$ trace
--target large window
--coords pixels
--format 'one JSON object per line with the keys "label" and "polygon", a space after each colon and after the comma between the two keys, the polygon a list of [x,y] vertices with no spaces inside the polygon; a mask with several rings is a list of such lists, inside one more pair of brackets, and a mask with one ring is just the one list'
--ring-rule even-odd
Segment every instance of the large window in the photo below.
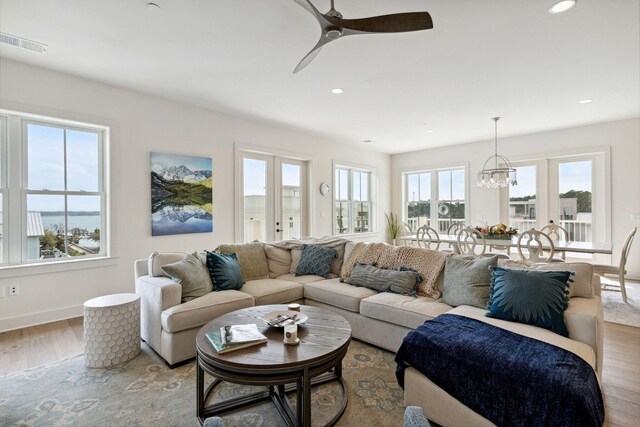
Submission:
{"label": "large window", "polygon": [[515,167],[518,179],[518,185],[508,187],[509,195],[509,226],[516,228],[522,232],[537,227],[537,211],[538,207],[537,200],[537,165],[524,165]]}
{"label": "large window", "polygon": [[371,183],[372,171],[356,169],[344,166],[335,166],[335,173],[334,194],[335,210],[335,234],[358,233],[371,232],[371,217],[372,208],[371,203]]}
{"label": "large window", "polygon": [[[11,207],[10,209],[1,209],[2,227],[1,242],[4,264],[18,264],[107,256],[106,240],[107,228],[105,177],[105,128],[88,125],[69,124],[53,119],[26,117],[16,114],[5,114],[0,121],[0,135],[4,135],[0,178],[2,182],[0,208]],[[13,168],[5,174],[7,162],[22,164],[22,168]]]}
{"label": "large window", "polygon": [[[466,180],[464,167],[404,173],[405,182],[404,203],[405,210],[403,219],[413,232],[419,227],[426,225],[433,227],[440,232],[446,232],[449,226],[454,222],[465,222],[467,205],[466,200]],[[431,195],[436,195],[435,199]]]}

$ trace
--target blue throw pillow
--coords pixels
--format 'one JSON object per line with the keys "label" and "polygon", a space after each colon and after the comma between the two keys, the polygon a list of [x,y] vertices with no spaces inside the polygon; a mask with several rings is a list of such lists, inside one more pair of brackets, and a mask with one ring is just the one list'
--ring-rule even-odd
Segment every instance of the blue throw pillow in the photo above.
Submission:
{"label": "blue throw pillow", "polygon": [[492,273],[490,288],[490,296],[487,317],[495,318],[529,324],[550,330],[568,338],[568,331],[564,322],[564,312],[568,306],[568,284],[570,277],[573,273],[566,271],[511,270],[499,267],[491,267]]}
{"label": "blue throw pillow", "polygon": [[302,246],[301,259],[297,267],[295,274],[296,276],[305,275],[317,275],[326,278],[330,278],[331,269],[331,265],[334,259],[337,255],[337,251],[335,249],[319,245],[311,245],[305,244]]}
{"label": "blue throw pillow", "polygon": [[245,282],[241,272],[239,264],[235,253],[225,254],[220,254],[206,251],[206,265],[210,275],[215,291],[234,289],[239,290]]}

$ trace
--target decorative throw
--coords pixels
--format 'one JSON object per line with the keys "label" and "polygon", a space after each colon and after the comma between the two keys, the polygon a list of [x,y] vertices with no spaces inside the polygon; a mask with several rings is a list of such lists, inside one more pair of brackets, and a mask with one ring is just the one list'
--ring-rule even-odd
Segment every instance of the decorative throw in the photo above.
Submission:
{"label": "decorative throw", "polygon": [[568,338],[568,331],[564,322],[564,312],[568,306],[568,281],[573,273],[565,271],[511,270],[498,267],[491,267],[492,275],[490,287],[491,292],[489,302],[487,317],[495,318],[529,324],[550,330]]}
{"label": "decorative throw", "polygon": [[418,295],[430,297],[436,299],[440,298],[441,293],[435,284],[438,276],[444,267],[447,254],[439,251],[408,246],[394,246],[383,243],[372,243],[358,242],[354,247],[343,264],[341,279],[346,283],[353,270],[355,263],[374,264],[381,268],[398,270],[403,267],[415,270],[423,277],[418,287]]}
{"label": "decorative throw", "polygon": [[336,250],[332,248],[314,244],[305,244],[302,248],[301,260],[297,267],[295,274],[296,276],[305,275],[317,275],[325,278],[329,278],[331,273],[331,265],[337,254]]}
{"label": "decorative throw", "polygon": [[161,267],[163,273],[181,285],[182,290],[181,301],[186,302],[206,294],[212,291],[213,287],[212,281],[197,251],[192,254],[183,255],[183,259],[177,262],[165,265]]}
{"label": "decorative throw", "polygon": [[526,426],[601,427],[604,421],[604,404],[596,375],[592,367],[584,360],[575,354],[556,346],[490,325],[477,320],[451,314],[443,314],[412,331],[406,336],[395,357],[397,366],[396,376],[400,385],[404,387],[404,370],[409,366],[415,368],[435,384],[463,404],[498,426]]}
{"label": "decorative throw", "polygon": [[227,290],[231,289],[239,291],[245,282],[235,253],[227,254],[219,254],[215,252],[210,252],[206,251],[206,265],[213,283],[215,291]]}

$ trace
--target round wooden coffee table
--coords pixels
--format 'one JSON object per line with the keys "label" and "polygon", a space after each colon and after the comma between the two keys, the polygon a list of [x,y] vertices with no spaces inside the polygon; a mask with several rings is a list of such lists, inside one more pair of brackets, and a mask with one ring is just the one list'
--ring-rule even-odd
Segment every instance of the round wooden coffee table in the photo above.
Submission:
{"label": "round wooden coffee table", "polygon": [[[283,327],[270,327],[263,322],[262,317],[274,311],[287,310],[287,305],[266,305],[237,310],[219,317],[206,324],[198,333],[196,338],[197,354],[197,415],[201,424],[207,418],[263,400],[271,398],[287,426],[311,426],[311,386],[337,380],[341,383],[344,396],[342,404],[335,416],[327,425],[334,425],[345,410],[347,402],[347,388],[342,376],[342,362],[351,339],[351,328],[347,320],[331,311],[309,306],[301,306],[301,312],[308,316],[308,320],[298,326],[299,345],[293,346],[283,344]],[[222,354],[216,352],[205,336],[207,332],[218,331],[221,326],[256,323],[260,331],[269,338],[267,343]],[[223,401],[205,407],[206,398],[221,381],[247,385],[267,386],[266,390],[249,395]],[[285,394],[290,391],[296,391],[296,412]],[[216,379],[204,390],[204,371]]]}

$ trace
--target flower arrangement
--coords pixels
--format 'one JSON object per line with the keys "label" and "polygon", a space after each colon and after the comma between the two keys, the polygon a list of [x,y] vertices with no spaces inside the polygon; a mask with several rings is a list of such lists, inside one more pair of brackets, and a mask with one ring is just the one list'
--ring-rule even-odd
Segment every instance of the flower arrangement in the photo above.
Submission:
{"label": "flower arrangement", "polygon": [[509,240],[513,237],[517,236],[518,232],[517,228],[511,227],[501,223],[502,224],[494,225],[490,226],[486,225],[484,227],[476,226],[475,229],[482,233],[486,239],[505,240]]}

